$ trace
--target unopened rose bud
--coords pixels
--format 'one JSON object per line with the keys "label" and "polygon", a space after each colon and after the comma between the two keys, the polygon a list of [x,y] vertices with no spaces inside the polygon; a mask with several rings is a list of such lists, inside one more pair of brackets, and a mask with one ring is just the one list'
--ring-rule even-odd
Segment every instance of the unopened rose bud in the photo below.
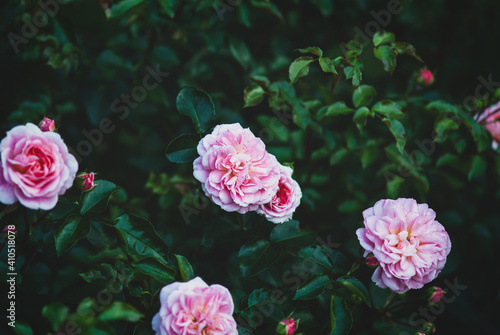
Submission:
{"label": "unopened rose bud", "polygon": [[55,121],[48,118],[44,118],[39,124],[39,128],[44,132],[53,132],[55,129]]}
{"label": "unopened rose bud", "polygon": [[83,192],[88,192],[95,188],[94,178],[95,174],[94,172],[89,172],[91,173],[82,173],[77,176],[77,177],[81,182],[81,188]]}
{"label": "unopened rose bud", "polygon": [[276,329],[276,333],[280,335],[294,335],[298,326],[298,320],[296,321],[295,322],[293,318],[288,318],[290,319],[285,319],[281,321],[278,325]]}
{"label": "unopened rose bud", "polygon": [[428,301],[430,304],[434,304],[438,302],[442,299],[445,292],[439,287],[435,286],[434,286],[430,289],[429,288],[430,293],[430,297],[429,297]]}
{"label": "unopened rose bud", "polygon": [[417,79],[417,83],[425,87],[430,86],[434,81],[434,77],[433,73],[429,70],[425,68],[420,70],[419,75]]}
{"label": "unopened rose bud", "polygon": [[379,261],[378,260],[375,256],[371,255],[371,256],[366,257],[365,262],[366,265],[370,267],[377,267],[379,265]]}
{"label": "unopened rose bud", "polygon": [[436,328],[434,324],[431,322],[425,322],[422,326],[421,330],[423,334],[434,334],[436,332]]}

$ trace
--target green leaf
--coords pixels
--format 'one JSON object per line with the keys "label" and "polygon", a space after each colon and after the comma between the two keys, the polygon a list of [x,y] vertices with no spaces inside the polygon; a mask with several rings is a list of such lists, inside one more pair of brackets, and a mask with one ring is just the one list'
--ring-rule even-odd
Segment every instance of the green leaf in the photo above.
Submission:
{"label": "green leaf", "polygon": [[379,46],[381,44],[389,43],[395,41],[395,37],[393,33],[384,31],[385,30],[381,30],[374,34],[372,39],[375,47]]}
{"label": "green leaf", "polygon": [[458,110],[457,107],[447,102],[440,100],[435,100],[437,101],[433,101],[428,104],[427,103],[426,109],[429,110],[435,109],[441,113],[451,112],[454,114],[458,114]]}
{"label": "green leaf", "polygon": [[352,77],[352,85],[356,87],[360,85],[362,78],[362,73],[360,68],[356,66],[350,66],[344,68],[344,73],[346,77],[346,79],[351,79]]}
{"label": "green leaf", "polygon": [[332,329],[329,335],[348,335],[353,323],[352,315],[345,301],[342,297],[337,297],[332,295],[330,306],[331,324]]}
{"label": "green leaf", "polygon": [[168,159],[172,162],[177,163],[186,163],[190,162],[199,157],[197,150],[197,146],[200,141],[199,137],[193,134],[184,134],[177,137],[169,143],[166,151],[166,155]]}
{"label": "green leaf", "polygon": [[42,315],[47,318],[50,322],[54,331],[57,331],[62,324],[63,324],[67,317],[69,312],[69,308],[63,304],[59,302],[54,302],[48,305],[47,305],[42,308]]}
{"label": "green leaf", "polygon": [[486,172],[487,166],[487,162],[485,157],[479,155],[475,155],[472,159],[471,167],[468,174],[468,179],[469,181],[476,178],[481,177]]}
{"label": "green leaf", "polygon": [[309,64],[315,60],[311,57],[301,57],[296,59],[290,64],[289,71],[290,86],[294,85],[297,81],[300,78],[306,76],[309,72]]}
{"label": "green leaf", "polygon": [[141,313],[133,306],[123,302],[118,301],[114,302],[99,315],[97,319],[104,321],[110,321],[121,320],[131,322],[136,322],[145,316]]}
{"label": "green leaf", "polygon": [[331,166],[342,163],[349,155],[349,153],[348,149],[344,148],[341,148],[335,152],[330,158],[330,160],[329,162]]}
{"label": "green leaf", "polygon": [[379,157],[380,153],[377,147],[373,146],[368,146],[370,147],[363,148],[361,152],[361,158],[360,156],[362,166],[363,168],[364,169],[370,165],[372,163]]}
{"label": "green leaf", "polygon": [[127,247],[127,252],[130,254],[140,256],[144,258],[151,257],[164,264],[168,264],[168,246],[163,239],[159,237],[151,223],[145,219],[125,214],[115,220],[115,227],[123,238]]}
{"label": "green leaf", "polygon": [[391,73],[392,74],[396,66],[396,53],[392,47],[386,45],[382,45],[374,49],[374,55],[382,62],[384,66],[384,70]]}
{"label": "green leaf", "polygon": [[412,56],[419,61],[423,63],[423,61],[420,56],[416,55],[416,50],[414,46],[406,42],[395,42],[391,45],[396,51],[399,54],[403,54],[405,53],[411,56]]}
{"label": "green leaf", "polygon": [[107,207],[107,203],[110,196],[114,193],[120,189],[114,183],[104,180],[96,180],[94,189],[88,192],[83,192],[81,200],[81,206],[80,213],[83,215],[88,212],[92,210],[97,211],[103,211]]}
{"label": "green leaf", "polygon": [[262,302],[265,301],[269,301],[271,300],[270,295],[268,290],[262,288],[260,289],[256,289],[249,295],[248,300],[248,307],[251,307],[257,305]]}
{"label": "green leaf", "polygon": [[136,262],[132,264],[132,267],[147,276],[151,277],[155,279],[164,285],[168,284],[175,281],[175,270],[173,267],[165,265],[152,258],[146,258]]}
{"label": "green leaf", "polygon": [[406,142],[406,135],[404,127],[400,121],[396,120],[392,120],[385,118],[382,121],[386,124],[396,140],[396,146],[398,150],[402,155],[404,150],[404,149]]}
{"label": "green leaf", "polygon": [[251,2],[253,6],[258,8],[262,8],[266,10],[275,16],[282,21],[284,21],[283,15],[275,4],[269,1],[263,0],[252,0]]}
{"label": "green leaf", "polygon": [[370,104],[373,98],[376,94],[376,91],[374,87],[369,85],[362,85],[360,86],[354,90],[352,97],[353,103],[355,107],[365,106]]}
{"label": "green leaf", "polygon": [[231,38],[229,42],[229,49],[234,58],[242,65],[244,69],[247,69],[250,64],[251,59],[251,55],[249,50],[245,43],[241,39]]}
{"label": "green leaf", "polygon": [[361,107],[354,113],[353,117],[353,121],[357,126],[360,130],[366,125],[367,119],[371,114],[370,110],[366,107]]}
{"label": "green leaf", "polygon": [[368,290],[365,285],[356,278],[351,276],[345,276],[343,277],[338,278],[336,282],[340,285],[348,289],[349,290],[364,301],[370,308],[371,306]]}
{"label": "green leaf", "polygon": [[194,272],[192,267],[187,258],[181,255],[176,254],[175,256],[177,260],[178,265],[182,280],[184,281],[188,281],[194,278]]}
{"label": "green leaf", "polygon": [[439,143],[443,142],[447,139],[447,135],[449,131],[458,129],[459,128],[459,124],[454,120],[447,118],[442,118],[437,121],[435,125],[436,135],[434,138],[434,141]]}
{"label": "green leaf", "polygon": [[13,329],[14,333],[17,335],[33,335],[33,332],[31,327],[25,323],[16,321],[15,326]]}
{"label": "green leaf", "polygon": [[404,183],[404,179],[403,178],[399,176],[395,176],[394,178],[387,182],[386,188],[387,190],[387,194],[389,198],[398,198],[400,186]]}
{"label": "green leaf", "polygon": [[167,15],[171,18],[173,18],[175,14],[175,11],[174,6],[175,2],[172,0],[158,0],[158,1],[164,10]]}
{"label": "green leaf", "polygon": [[145,1],[143,0],[125,0],[113,5],[111,8],[110,18],[117,18],[124,15],[129,11],[133,9],[135,9]]}
{"label": "green leaf", "polygon": [[326,57],[320,57],[319,59],[319,63],[321,68],[324,72],[329,73],[338,74],[337,70],[335,69],[335,65],[333,61],[330,58]]}
{"label": "green leaf", "polygon": [[244,108],[257,105],[263,100],[263,97],[265,93],[264,89],[259,85],[254,83],[244,89]]}
{"label": "green leaf", "polygon": [[339,101],[337,102],[336,102],[331,105],[327,106],[326,113],[325,111],[325,116],[339,115],[344,114],[348,114],[354,111],[355,110],[349,107],[343,101]]}
{"label": "green leaf", "polygon": [[215,117],[215,106],[210,96],[204,91],[190,87],[186,87],[181,90],[178,95],[176,101],[176,105],[178,112],[191,118],[197,132],[202,133],[206,132],[209,128],[211,123]]}
{"label": "green leaf", "polygon": [[441,157],[440,156],[436,162],[436,167],[442,167],[440,166],[450,165],[452,166],[459,162],[459,159],[457,155],[453,154],[446,152],[448,153],[444,153]]}
{"label": "green leaf", "polygon": [[387,118],[392,119],[401,119],[405,115],[402,111],[400,106],[396,103],[394,101],[388,100],[386,100],[388,99],[377,102],[372,108],[373,111],[378,112],[386,116]]}
{"label": "green leaf", "polygon": [[293,300],[307,300],[312,299],[321,294],[324,290],[330,283],[330,278],[326,275],[315,274],[309,278],[297,288],[295,295]]}
{"label": "green leaf", "polygon": [[83,278],[87,283],[90,283],[98,279],[104,279],[106,278],[100,271],[96,270],[91,270],[91,271],[84,273],[80,273],[79,276]]}
{"label": "green leaf", "polygon": [[310,246],[304,248],[300,250],[298,256],[308,260],[319,265],[329,271],[333,269],[333,264],[328,255],[321,247],[317,246]]}
{"label": "green leaf", "polygon": [[306,47],[308,48],[296,49],[300,52],[304,54],[307,53],[311,53],[320,57],[324,56],[323,55],[323,50],[318,47]]}
{"label": "green leaf", "polygon": [[275,243],[281,243],[296,246],[307,245],[315,242],[316,236],[316,232],[301,232],[299,226],[299,222],[294,220],[290,220],[281,224],[275,225],[274,229],[270,232],[270,242]]}
{"label": "green leaf", "polygon": [[340,252],[332,249],[324,245],[319,246],[311,246],[303,248],[297,255],[302,258],[307,259],[336,274],[342,274],[346,272],[348,268],[348,261],[346,257]]}
{"label": "green leaf", "polygon": [[240,267],[243,277],[246,277],[257,274],[266,269],[276,262],[280,256],[281,252],[279,248],[273,248],[267,240],[259,240],[251,244],[242,246],[239,251],[238,256]]}
{"label": "green leaf", "polygon": [[55,245],[58,256],[60,256],[66,252],[79,240],[86,237],[90,231],[91,220],[90,216],[69,216],[62,225],[62,226],[57,229],[54,235],[55,239]]}

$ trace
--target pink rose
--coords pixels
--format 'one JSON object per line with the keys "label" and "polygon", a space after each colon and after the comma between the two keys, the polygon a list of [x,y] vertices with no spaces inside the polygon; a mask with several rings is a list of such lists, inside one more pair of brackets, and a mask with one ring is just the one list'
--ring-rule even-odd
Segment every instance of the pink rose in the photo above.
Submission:
{"label": "pink rose", "polygon": [[7,136],[0,143],[1,162],[0,167],[0,202],[7,204],[12,204],[18,201],[27,208],[35,209],[50,210],[56,205],[59,196],[71,187],[78,168],[78,164],[74,156],[69,153],[67,147],[58,133],[50,132],[44,132],[31,123],[21,126],[17,126],[7,132]]}
{"label": "pink rose", "polygon": [[262,214],[266,217],[266,219],[274,223],[282,223],[292,218],[293,213],[300,203],[302,195],[300,187],[296,181],[292,179],[293,170],[289,167],[284,166],[280,166],[280,177],[278,185],[278,190],[269,203],[261,205],[257,210],[257,213]]}
{"label": "pink rose", "polygon": [[365,228],[360,228],[356,232],[361,245],[365,250],[365,256],[372,252],[380,263],[373,274],[372,279],[378,287],[387,288],[400,294],[412,289],[419,289],[429,282],[435,279],[446,263],[446,258],[451,249],[451,243],[448,235],[443,226],[435,220],[436,213],[425,204],[419,204],[413,199],[400,198],[396,200],[380,200],[372,207],[363,212]]}
{"label": "pink rose", "polygon": [[431,85],[434,81],[434,77],[433,73],[429,70],[425,68],[420,70],[417,80],[418,83],[423,86],[427,86]]}
{"label": "pink rose", "polygon": [[493,138],[492,147],[495,151],[496,150],[500,141],[500,101],[495,105],[491,106],[485,110],[482,114],[476,116],[476,120],[487,130],[488,130]]}
{"label": "pink rose", "polygon": [[206,135],[198,144],[197,149],[200,156],[193,163],[194,170],[193,175],[200,182],[205,193],[212,201],[226,211],[231,212],[236,211],[242,214],[252,210],[256,210],[258,206],[270,202],[277,191],[280,176],[279,164],[274,156],[268,153],[262,140],[254,136],[248,128],[244,129],[238,123],[233,124],[225,124],[216,126],[211,134]]}
{"label": "pink rose", "polygon": [[225,287],[216,284],[208,286],[201,278],[197,277],[189,281],[181,283],[179,282],[172,283],[163,287],[160,293],[160,298],[161,306],[159,312],[152,318],[152,327],[156,334],[163,335],[188,335],[192,334],[221,335],[238,335],[236,323],[232,315],[234,310],[234,304],[230,293]]}

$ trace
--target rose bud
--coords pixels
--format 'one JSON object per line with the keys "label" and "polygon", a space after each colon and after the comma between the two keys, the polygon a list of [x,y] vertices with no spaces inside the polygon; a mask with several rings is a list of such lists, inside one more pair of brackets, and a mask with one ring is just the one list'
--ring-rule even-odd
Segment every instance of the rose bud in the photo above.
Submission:
{"label": "rose bud", "polygon": [[425,87],[430,86],[434,81],[434,77],[433,73],[429,70],[425,68],[423,69],[421,69],[417,78],[417,83]]}
{"label": "rose bud", "polygon": [[83,192],[88,192],[94,189],[96,185],[95,186],[94,179],[95,173],[93,172],[89,172],[91,173],[82,173],[77,176],[77,177],[81,183],[81,188]]}
{"label": "rose bud", "polygon": [[282,335],[294,335],[298,326],[298,320],[296,321],[295,322],[293,318],[288,318],[290,319],[285,319],[281,321],[278,325],[276,329],[277,334]]}
{"label": "rose bud", "polygon": [[55,121],[48,118],[44,118],[39,124],[39,128],[44,132],[53,132],[55,129]]}
{"label": "rose bud", "polygon": [[436,328],[434,324],[431,322],[425,322],[422,326],[421,330],[423,334],[434,334],[436,332]]}
{"label": "rose bud", "polygon": [[435,286],[434,286],[430,289],[429,288],[430,294],[430,296],[428,300],[429,302],[429,304],[434,304],[438,302],[442,299],[445,292],[439,287]]}
{"label": "rose bud", "polygon": [[378,260],[375,256],[371,255],[365,258],[365,264],[370,267],[377,267],[379,265],[379,261]]}

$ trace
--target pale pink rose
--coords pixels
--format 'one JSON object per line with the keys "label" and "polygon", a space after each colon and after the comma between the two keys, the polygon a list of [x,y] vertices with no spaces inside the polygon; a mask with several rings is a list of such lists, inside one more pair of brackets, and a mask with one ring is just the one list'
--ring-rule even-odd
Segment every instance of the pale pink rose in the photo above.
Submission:
{"label": "pale pink rose", "polygon": [[189,281],[181,283],[179,282],[172,283],[163,287],[160,293],[160,300],[161,306],[159,312],[152,318],[152,327],[156,334],[163,335],[237,335],[237,325],[232,315],[234,310],[234,304],[230,293],[225,287],[216,284],[208,286],[201,278],[197,277]]}
{"label": "pale pink rose", "polygon": [[434,81],[434,77],[433,73],[429,70],[425,68],[420,70],[417,80],[418,83],[423,86],[427,86],[431,85]]}
{"label": "pale pink rose", "polygon": [[78,167],[75,157],[69,153],[68,149],[58,133],[50,132],[44,132],[31,122],[25,125],[15,127],[7,132],[7,136],[0,143],[1,162],[0,167],[0,202],[7,204],[12,204],[18,201],[27,208],[49,210],[55,206],[58,200],[58,195],[61,195],[72,186]]}
{"label": "pale pink rose", "polygon": [[261,205],[257,210],[257,213],[262,214],[266,217],[266,219],[274,223],[282,223],[292,218],[295,209],[299,206],[302,195],[300,187],[296,181],[292,179],[293,170],[289,167],[284,166],[280,166],[280,177],[278,185],[278,190],[269,203]]}
{"label": "pale pink rose", "polygon": [[380,200],[372,207],[363,212],[365,228],[360,228],[356,232],[361,245],[365,250],[365,256],[372,252],[380,263],[373,274],[372,279],[379,287],[388,288],[397,293],[403,293],[411,289],[418,289],[436,278],[445,265],[447,256],[451,249],[451,243],[448,235],[443,226],[435,220],[436,213],[425,204],[419,204],[413,199],[400,198],[396,200]]}
{"label": "pale pink rose", "polygon": [[48,118],[44,118],[39,124],[39,128],[44,132],[49,132],[47,131],[53,132],[55,129],[55,124],[54,120]]}
{"label": "pale pink rose", "polygon": [[193,163],[194,170],[193,174],[196,179],[201,182],[203,191],[212,201],[226,211],[231,212],[236,211],[240,213],[245,213],[252,210],[256,210],[259,205],[268,203],[277,192],[280,175],[279,164],[274,156],[268,153],[262,140],[256,137],[248,128],[244,129],[237,123],[232,124],[225,124],[216,126],[211,134],[206,135],[198,144],[197,149],[200,156]]}
{"label": "pale pink rose", "polygon": [[497,104],[493,105],[486,109],[481,114],[476,116],[476,120],[487,130],[488,130],[493,138],[492,147],[495,151],[500,143],[500,100]]}

